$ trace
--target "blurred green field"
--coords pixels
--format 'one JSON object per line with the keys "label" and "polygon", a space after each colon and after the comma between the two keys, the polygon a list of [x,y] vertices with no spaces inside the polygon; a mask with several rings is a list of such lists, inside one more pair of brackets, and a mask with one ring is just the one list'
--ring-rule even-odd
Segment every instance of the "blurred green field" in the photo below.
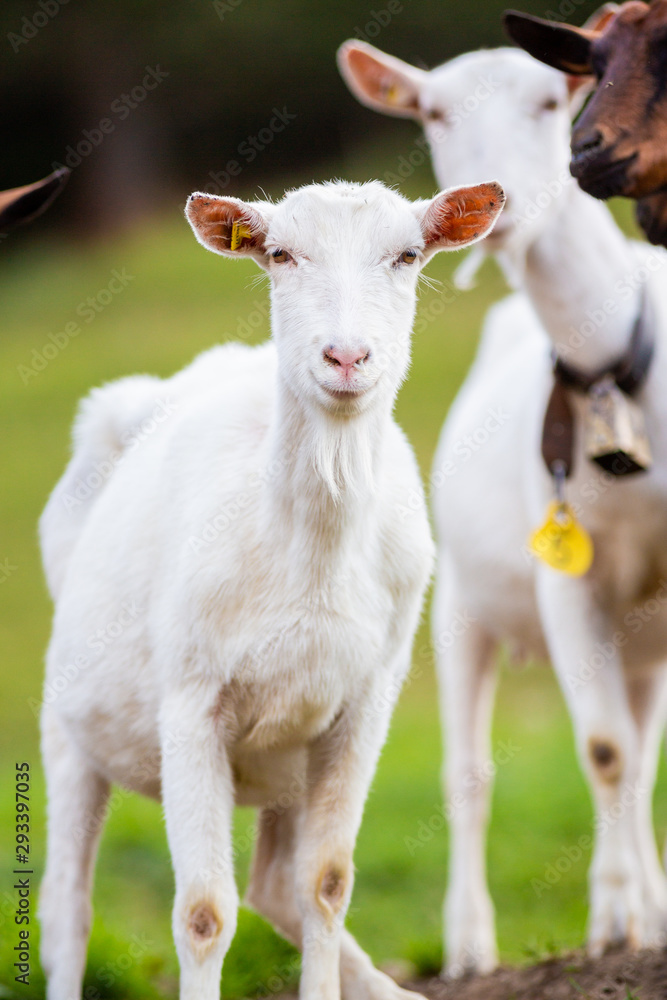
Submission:
{"label": "blurred green field", "polygon": [[[44,860],[44,807],[34,703],[38,699],[51,610],[41,575],[35,528],[38,515],[66,460],[71,419],[77,399],[92,386],[131,372],[172,373],[209,345],[237,337],[253,325],[252,342],[267,336],[267,287],[254,288],[252,264],[226,262],[198,247],[176,208],[171,217],[155,219],[133,234],[88,246],[41,242],[34,231],[4,241],[0,284],[2,319],[0,380],[2,493],[0,562],[7,561],[1,589],[2,700],[0,716],[0,997],[42,998],[45,992],[37,958],[36,892],[33,897],[31,986],[14,984],[13,804],[14,761],[30,760],[32,771],[34,889]],[[517,670],[503,666],[493,744],[510,741],[517,749],[497,773],[490,837],[489,866],[503,959],[518,961],[581,944],[584,935],[587,854],[539,899],[531,884],[591,827],[591,809],[574,755],[570,728],[560,695],[548,669],[538,666]],[[377,962],[408,958],[423,972],[436,970],[441,960],[441,907],[447,859],[447,835],[440,818],[440,744],[428,630],[424,623],[416,644],[414,679],[403,693],[368,804],[356,854],[358,875],[348,924]],[[177,967],[170,932],[172,878],[159,806],[131,795],[117,794],[102,844],[95,891],[96,914],[89,957],[87,999],[176,997]],[[457,295],[444,307],[439,290],[423,289],[420,307],[425,326],[415,338],[412,374],[399,396],[398,417],[417,450],[423,472],[427,474],[442,420],[473,356],[484,311],[505,290],[499,274],[487,264],[477,292]],[[224,997],[266,995],[294,982],[299,967],[291,950],[256,916],[244,910],[223,978]],[[98,301],[115,270],[128,275],[127,286],[87,322],[76,309],[90,297]],[[253,814],[245,809],[237,814],[238,877],[243,884],[253,837]],[[45,344],[74,320],[82,330],[35,372]],[[656,802],[658,835],[663,839],[667,825],[667,776],[662,768]],[[458,257],[439,255],[426,273],[447,283]],[[431,180],[415,177],[414,190],[430,190]]]}

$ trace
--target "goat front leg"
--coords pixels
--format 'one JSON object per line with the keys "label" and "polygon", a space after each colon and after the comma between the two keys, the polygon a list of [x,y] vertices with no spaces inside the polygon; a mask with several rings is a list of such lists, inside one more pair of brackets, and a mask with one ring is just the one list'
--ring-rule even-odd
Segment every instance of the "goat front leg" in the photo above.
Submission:
{"label": "goat front leg", "polygon": [[217,693],[193,684],[173,691],[162,703],[160,717],[160,728],[162,752],[162,792],[168,839],[175,876],[176,889],[173,913],[173,933],[180,965],[180,1000],[219,1000],[222,963],[236,931],[238,896],[233,874],[232,826],[234,799],[233,777],[223,732],[214,710]]}
{"label": "goat front leg", "polygon": [[652,788],[641,786],[640,752],[637,727],[631,711],[619,649],[613,642],[613,629],[593,598],[592,589],[585,579],[572,579],[540,567],[537,578],[537,592],[541,617],[552,661],[571,714],[582,768],[590,783],[596,811],[594,852],[590,875],[590,903],[588,946],[591,954],[600,956],[609,945],[623,941],[636,948],[649,942],[638,827],[641,822],[641,799],[652,794]]}
{"label": "goat front leg", "polygon": [[[296,831],[299,825],[302,808],[301,802],[295,802],[286,809],[265,809],[260,813],[257,845],[246,899],[248,903],[272,923],[276,930],[298,948],[302,949],[302,916],[295,898],[295,869]],[[418,995],[401,988],[387,975],[375,968],[370,958],[347,930],[343,929],[341,934],[340,955],[341,992],[343,1000],[419,1000]]]}
{"label": "goat front leg", "polygon": [[[367,794],[386,735],[390,712],[387,698],[379,697],[376,705],[370,697],[358,698],[356,705],[346,707],[330,729],[311,744],[308,750],[307,792],[296,832],[295,895],[301,917],[303,961],[300,994],[301,1000],[339,1000],[341,995],[340,970],[343,926],[353,885],[353,851]],[[388,687],[392,679],[386,674]]]}
{"label": "goat front leg", "polygon": [[[452,576],[440,581],[434,597],[433,616],[433,638],[439,687],[440,709],[445,747],[444,790],[450,829],[449,874],[444,910],[446,963],[444,973],[455,978],[470,972],[489,973],[497,964],[494,912],[486,877],[486,832],[492,783],[490,731],[497,672],[495,668],[496,642],[478,622],[471,622],[455,636],[453,624],[468,620],[465,608],[454,592]],[[447,563],[443,556],[441,570]]]}

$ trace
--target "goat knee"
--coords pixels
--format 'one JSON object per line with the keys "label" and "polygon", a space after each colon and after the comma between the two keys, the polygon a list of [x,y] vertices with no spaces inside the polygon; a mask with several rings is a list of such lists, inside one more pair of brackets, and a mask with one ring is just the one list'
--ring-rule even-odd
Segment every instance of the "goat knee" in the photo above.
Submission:
{"label": "goat knee", "polygon": [[225,910],[223,916],[223,907],[210,896],[203,895],[190,898],[176,909],[176,923],[180,925],[180,937],[183,944],[198,963],[202,962],[218,947],[229,944],[233,935],[235,921],[233,915]]}
{"label": "goat knee", "polygon": [[607,784],[616,784],[620,780],[624,765],[623,756],[619,747],[612,739],[605,737],[591,736],[588,741],[588,756],[597,777]]}
{"label": "goat knee", "polygon": [[206,901],[198,904],[191,908],[187,923],[189,936],[195,951],[208,951],[222,931],[223,923],[215,905]]}
{"label": "goat knee", "polygon": [[351,859],[343,863],[330,861],[324,864],[318,874],[315,884],[315,901],[319,910],[327,920],[332,920],[339,915],[343,909],[350,894],[352,885],[352,866]]}

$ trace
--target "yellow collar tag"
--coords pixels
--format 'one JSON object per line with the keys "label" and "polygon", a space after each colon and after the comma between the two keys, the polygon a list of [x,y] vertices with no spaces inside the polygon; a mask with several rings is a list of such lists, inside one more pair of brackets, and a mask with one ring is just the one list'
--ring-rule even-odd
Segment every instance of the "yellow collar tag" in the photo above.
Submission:
{"label": "yellow collar tag", "polygon": [[245,224],[237,221],[233,223],[232,228],[230,244],[230,250],[233,251],[237,250],[240,246],[244,238],[252,238],[252,232],[249,227]]}
{"label": "yellow collar tag", "polygon": [[550,503],[544,524],[531,535],[529,542],[530,551],[537,558],[554,569],[572,576],[582,576],[589,570],[593,559],[593,544],[590,536],[576,519],[571,507],[567,504],[555,500]]}

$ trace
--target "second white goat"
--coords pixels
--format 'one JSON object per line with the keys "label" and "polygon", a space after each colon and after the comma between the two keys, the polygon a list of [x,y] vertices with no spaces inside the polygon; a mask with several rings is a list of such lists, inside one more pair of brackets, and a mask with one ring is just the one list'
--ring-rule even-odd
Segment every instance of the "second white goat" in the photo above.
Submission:
{"label": "second white goat", "polygon": [[[636,946],[665,944],[667,885],[658,855],[651,820],[651,799],[667,702],[667,288],[664,254],[624,238],[606,207],[583,193],[568,175],[570,117],[582,98],[581,84],[510,48],[469,54],[427,73],[358,42],[348,42],[339,53],[343,74],[358,98],[377,109],[423,122],[437,177],[480,176],[491,162],[508,195],[507,209],[485,248],[496,254],[511,283],[523,288],[489,312],[477,359],[447,419],[435,461],[431,490],[438,532],[439,565],[433,619],[446,739],[446,788],[452,807],[449,885],[445,905],[447,968],[453,973],[490,970],[496,963],[494,916],[485,875],[485,834],[491,783],[471,780],[490,759],[490,728],[498,643],[551,659],[572,717],[578,751],[595,803],[595,843],[590,878],[589,949],[596,954],[620,939]],[[552,352],[585,375],[607,370],[628,351],[638,321],[656,339],[654,357],[635,399],[645,416],[654,459],[651,471],[618,479],[585,457],[582,430],[586,404],[583,394],[566,389],[576,420],[573,469],[565,494],[594,541],[594,565],[582,578],[569,577],[531,559],[527,539],[543,520],[555,488],[539,452],[543,420],[553,384]],[[482,446],[462,455],[461,443],[484,431],[490,410],[504,415]],[[453,644],[440,641],[457,615],[467,614],[471,625]]]}

